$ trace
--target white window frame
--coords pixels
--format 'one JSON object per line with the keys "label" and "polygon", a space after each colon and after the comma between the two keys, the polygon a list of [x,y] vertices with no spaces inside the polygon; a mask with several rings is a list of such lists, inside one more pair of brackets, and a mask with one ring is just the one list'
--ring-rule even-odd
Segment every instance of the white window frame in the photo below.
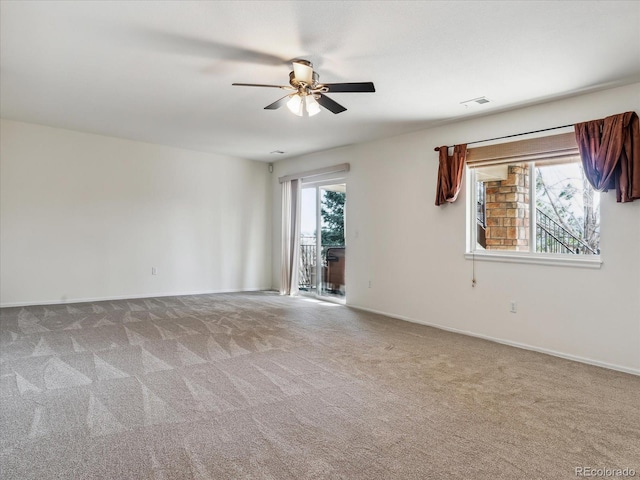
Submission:
{"label": "white window frame", "polygon": [[[476,249],[477,244],[476,209],[477,200],[476,183],[476,168],[467,168],[465,181],[467,202],[466,209],[466,247],[465,258],[469,260],[511,263],[518,263],[599,269],[602,264],[601,255],[578,255],[543,253],[535,252],[535,242],[530,242],[529,251],[481,250]],[[535,182],[532,178],[529,183],[529,206],[530,216],[529,220],[530,238],[535,240]],[[512,163],[528,163],[532,172],[536,162],[519,162],[515,161]]]}

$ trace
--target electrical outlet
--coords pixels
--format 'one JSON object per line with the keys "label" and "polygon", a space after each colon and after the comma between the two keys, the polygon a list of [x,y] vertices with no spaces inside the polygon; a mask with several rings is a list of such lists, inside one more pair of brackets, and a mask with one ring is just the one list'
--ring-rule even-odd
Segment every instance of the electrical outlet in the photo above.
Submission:
{"label": "electrical outlet", "polygon": [[157,269],[156,267],[152,267],[151,271],[152,275],[157,275]]}
{"label": "electrical outlet", "polygon": [[368,288],[372,288],[372,282],[370,279],[368,283]]}
{"label": "electrical outlet", "polygon": [[517,305],[516,301],[513,301],[513,299],[510,303],[510,312],[513,313],[517,313]]}

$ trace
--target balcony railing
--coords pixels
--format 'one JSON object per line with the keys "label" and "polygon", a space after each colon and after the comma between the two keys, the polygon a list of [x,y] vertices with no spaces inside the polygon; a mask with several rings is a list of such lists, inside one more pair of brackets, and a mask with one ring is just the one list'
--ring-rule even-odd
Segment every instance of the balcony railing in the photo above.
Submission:
{"label": "balcony railing", "polygon": [[[317,258],[317,249],[315,244],[310,244],[311,241],[315,241],[315,237],[302,237],[300,248],[299,278],[298,283],[300,290],[307,291],[315,290],[316,286]],[[343,283],[344,269],[344,262],[335,256],[336,250],[344,249],[344,245],[322,245],[320,258],[323,287],[331,291],[336,289],[334,284],[329,285],[330,282],[337,282],[336,278],[341,278]],[[327,251],[332,252],[328,259],[327,257]],[[344,252],[342,252],[342,257],[344,257]]]}
{"label": "balcony railing", "polygon": [[299,289],[304,290],[311,290],[315,288],[316,284],[316,263],[317,259],[316,254],[316,245],[300,245],[300,256],[299,285]]}

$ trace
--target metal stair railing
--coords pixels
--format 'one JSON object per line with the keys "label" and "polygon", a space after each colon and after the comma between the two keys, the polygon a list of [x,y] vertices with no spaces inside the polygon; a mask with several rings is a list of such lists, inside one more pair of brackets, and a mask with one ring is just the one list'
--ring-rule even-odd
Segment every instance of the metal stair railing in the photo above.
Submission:
{"label": "metal stair railing", "polygon": [[536,208],[537,217],[536,218],[536,250],[540,252],[552,253],[587,254],[599,254],[599,253],[538,208]]}

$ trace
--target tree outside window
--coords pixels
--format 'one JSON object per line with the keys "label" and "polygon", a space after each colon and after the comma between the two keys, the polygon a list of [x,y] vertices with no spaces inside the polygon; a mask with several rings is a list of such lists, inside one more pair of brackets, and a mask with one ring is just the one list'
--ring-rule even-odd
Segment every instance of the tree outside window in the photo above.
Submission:
{"label": "tree outside window", "polygon": [[346,192],[330,191],[323,191],[321,206],[322,228],[322,246],[345,246],[344,227],[344,211],[346,196]]}

